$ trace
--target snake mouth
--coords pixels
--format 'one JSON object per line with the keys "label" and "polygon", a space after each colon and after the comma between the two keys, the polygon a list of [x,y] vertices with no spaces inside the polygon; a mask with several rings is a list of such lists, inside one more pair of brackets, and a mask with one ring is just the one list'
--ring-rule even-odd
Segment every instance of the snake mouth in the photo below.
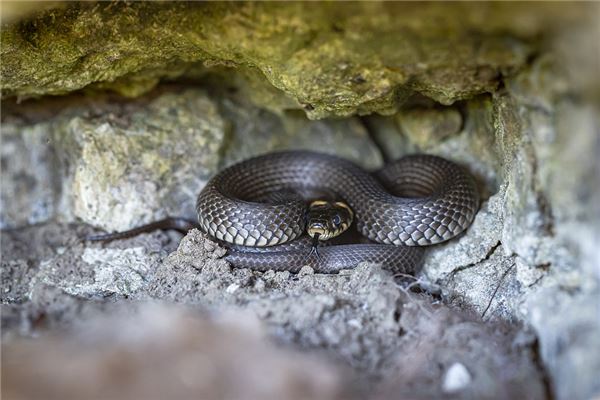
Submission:
{"label": "snake mouth", "polygon": [[332,232],[326,227],[322,225],[318,224],[313,224],[307,228],[308,235],[312,238],[314,243],[318,243],[318,241],[325,241],[330,239],[330,238],[335,236],[334,232]]}

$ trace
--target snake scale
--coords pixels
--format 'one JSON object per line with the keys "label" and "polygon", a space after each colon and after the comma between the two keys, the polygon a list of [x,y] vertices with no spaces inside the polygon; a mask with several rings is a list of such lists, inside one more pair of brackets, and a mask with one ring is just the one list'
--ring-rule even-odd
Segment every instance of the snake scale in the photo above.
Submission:
{"label": "snake scale", "polygon": [[[373,175],[350,161],[334,156],[308,151],[286,151],[251,158],[226,168],[212,178],[198,195],[196,208],[201,229],[215,239],[231,245],[227,260],[235,266],[261,270],[276,269],[297,272],[305,265],[309,265],[317,272],[329,273],[352,267],[362,261],[381,263],[393,271],[413,272],[423,253],[423,247],[447,241],[463,232],[473,221],[479,205],[478,194],[472,178],[457,165],[440,157],[428,155],[407,156],[386,166]],[[306,192],[323,190],[346,202],[355,213],[356,230],[373,243],[324,246],[319,249],[319,255],[309,254],[310,244],[298,238],[305,232]],[[241,251],[248,247],[262,248],[266,251]]]}

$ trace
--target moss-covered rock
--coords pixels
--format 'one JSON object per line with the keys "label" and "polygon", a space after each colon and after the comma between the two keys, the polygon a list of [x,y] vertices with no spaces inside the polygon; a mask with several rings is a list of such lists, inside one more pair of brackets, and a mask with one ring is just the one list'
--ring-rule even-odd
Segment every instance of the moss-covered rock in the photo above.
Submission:
{"label": "moss-covered rock", "polygon": [[[496,89],[499,76],[510,74],[524,65],[531,53],[530,43],[542,29],[549,31],[586,14],[587,6],[568,4],[544,5],[495,4],[381,3],[187,3],[113,3],[69,3],[2,26],[1,75],[3,95],[24,97],[66,93],[88,87],[112,89],[129,96],[137,96],[149,90],[162,79],[193,75],[207,67],[222,66],[239,68],[254,79],[250,90],[266,92],[253,96],[270,108],[303,107],[311,118],[376,112],[391,113],[412,93],[418,92],[446,104]],[[270,85],[257,84],[257,78]],[[279,96],[269,86],[277,88]]]}

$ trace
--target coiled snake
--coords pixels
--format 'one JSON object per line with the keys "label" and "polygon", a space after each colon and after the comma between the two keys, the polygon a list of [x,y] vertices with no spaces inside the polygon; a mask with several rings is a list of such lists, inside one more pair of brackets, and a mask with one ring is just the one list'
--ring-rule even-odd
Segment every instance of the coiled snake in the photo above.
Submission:
{"label": "coiled snake", "polygon": [[[225,169],[212,178],[198,195],[196,207],[200,229],[230,248],[226,258],[233,266],[261,270],[286,270],[297,272],[306,264],[318,272],[329,273],[352,267],[363,261],[379,263],[392,270],[413,273],[420,260],[425,246],[441,243],[458,235],[470,225],[478,208],[478,194],[472,179],[458,165],[439,157],[428,155],[407,156],[386,166],[374,176],[351,162],[334,156],[307,151],[289,151],[260,156],[243,161]],[[330,217],[326,214],[311,229],[328,238],[333,230],[342,231],[352,221],[340,222],[340,215],[355,216],[357,231],[372,243],[325,246],[315,253],[310,241],[300,238],[307,226],[308,206],[306,202],[322,196],[345,201],[340,214],[333,212],[333,222],[324,227],[322,220]],[[198,225],[183,218],[168,218],[127,231],[86,237],[93,242],[125,238],[156,229],[176,229],[184,232]],[[319,207],[328,201],[319,200],[313,203]],[[336,206],[340,202],[329,201]]]}
{"label": "coiled snake", "polygon": [[[428,155],[407,156],[386,166],[374,176],[351,162],[334,156],[306,151],[289,151],[260,156],[243,161],[225,169],[212,178],[198,196],[196,206],[200,228],[215,239],[233,245],[226,259],[235,266],[264,270],[271,269],[298,271],[303,265],[310,265],[317,272],[335,272],[341,269],[353,267],[361,261],[380,263],[395,271],[413,271],[420,259],[423,251],[421,247],[443,242],[457,236],[471,224],[478,208],[478,194],[472,179],[457,165],[439,157]],[[320,247],[318,255],[310,252],[310,242],[297,240],[305,231],[308,194],[324,190],[334,198],[344,200],[354,212],[357,231],[375,244],[351,244]],[[242,251],[249,246],[268,249],[265,251]]]}

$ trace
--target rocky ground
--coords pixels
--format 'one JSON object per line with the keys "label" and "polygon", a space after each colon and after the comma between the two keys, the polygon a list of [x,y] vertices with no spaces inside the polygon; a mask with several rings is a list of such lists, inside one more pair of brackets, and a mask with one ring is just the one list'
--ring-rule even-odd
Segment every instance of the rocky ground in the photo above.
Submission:
{"label": "rocky ground", "polygon": [[[598,229],[600,196],[594,183],[600,171],[597,110],[593,101],[600,90],[587,56],[593,31],[585,22],[595,7],[485,5],[452,7],[357,3],[343,12],[330,5],[309,8],[258,3],[201,5],[133,3],[57,4],[42,10],[18,9],[2,24],[2,183],[0,216],[2,264],[2,394],[8,398],[408,398],[475,398],[588,399],[600,392],[596,372],[600,367],[600,303]],[[194,202],[199,189],[220,169],[249,156],[282,149],[313,149],[343,156],[371,170],[407,153],[426,152],[455,160],[474,175],[483,201],[476,219],[465,235],[428,250],[422,269],[415,277],[390,275],[383,266],[366,264],[332,275],[316,274],[307,267],[298,274],[233,269],[221,258],[225,252],[196,229],[185,236],[161,231],[103,245],[80,240],[90,232],[122,230],[172,214],[195,219]],[[91,18],[99,29],[83,32]]]}
{"label": "rocky ground", "polygon": [[[231,268],[221,257],[225,252],[195,229],[179,243],[161,232],[107,245],[86,245],[78,238],[91,230],[87,227],[49,223],[4,235],[3,252],[16,258],[4,264],[4,305],[3,314],[5,349],[5,391],[17,397],[45,394],[45,398],[113,396],[117,393],[129,393],[132,399],[149,393],[187,397],[203,393],[206,397],[365,398],[427,398],[459,393],[463,396],[488,397],[491,389],[501,399],[524,395],[531,399],[547,397],[545,376],[537,360],[534,334],[511,324],[485,322],[477,315],[444,305],[440,298],[423,292],[425,283],[413,278],[401,285],[380,266],[365,264],[335,275],[314,274],[309,268],[296,275],[285,272],[255,272]],[[113,381],[114,367],[129,377],[128,381]],[[44,380],[33,387],[26,383],[44,375]],[[18,337],[39,337],[32,342]],[[92,386],[80,382],[92,378]],[[228,373],[231,379],[215,378]],[[184,378],[183,387],[175,387]]]}

